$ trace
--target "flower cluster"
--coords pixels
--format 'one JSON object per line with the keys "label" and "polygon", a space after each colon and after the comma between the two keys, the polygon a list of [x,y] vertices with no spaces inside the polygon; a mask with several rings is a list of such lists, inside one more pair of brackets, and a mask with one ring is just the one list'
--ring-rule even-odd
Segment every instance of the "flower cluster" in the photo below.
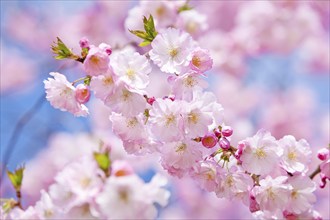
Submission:
{"label": "flower cluster", "polygon": [[[70,54],[67,58],[81,62],[86,76],[71,83],[60,73],[49,73],[52,77],[44,81],[48,101],[55,108],[70,112],[76,116],[88,116],[88,110],[85,105],[90,99],[92,93],[112,112],[107,116],[111,122],[113,131],[123,142],[123,146],[128,153],[134,155],[154,154],[159,156],[161,165],[169,174],[180,178],[188,177],[195,181],[204,190],[215,193],[217,197],[240,201],[247,206],[256,218],[319,219],[319,215],[314,209],[316,184],[312,180],[316,174],[308,175],[312,153],[309,145],[305,139],[297,140],[293,135],[287,135],[277,141],[268,131],[260,130],[256,134],[241,141],[235,147],[231,139],[234,133],[232,128],[226,124],[223,108],[213,93],[205,90],[208,86],[206,80],[207,72],[214,66],[210,51],[204,48],[203,40],[196,40],[207,28],[205,17],[181,2],[143,2],[131,10],[125,24],[132,33],[145,40],[139,46],[147,46],[143,55],[132,43],[122,48],[113,48],[104,42],[98,46],[91,45],[85,37],[79,42],[82,50],[81,56],[75,55],[64,48],[61,55]],[[166,205],[169,195],[167,191],[161,188],[166,182],[157,175],[150,183],[145,184],[124,161],[114,160],[109,169],[101,165],[90,156],[86,156],[65,166],[64,170],[58,173],[48,191],[42,191],[41,200],[24,211],[16,207],[10,214],[10,218],[105,218],[109,219],[128,218],[155,218],[157,214],[155,204]],[[255,6],[256,12],[245,11],[238,20],[239,28],[232,32],[234,42],[225,41],[235,53],[253,54],[259,51],[278,50],[282,52],[291,49],[304,40],[304,33],[314,30],[314,24],[304,23],[303,13],[307,12],[314,18],[308,7],[299,7],[293,20],[281,15],[275,16],[277,4],[265,2],[267,13]],[[319,168],[323,188],[329,178],[329,149],[322,149],[317,156],[322,162]],[[290,20],[289,31],[283,30],[286,35],[280,36],[265,31],[268,23],[256,18],[267,14],[268,22],[275,23],[281,28]],[[167,88],[165,94],[157,97],[149,86],[163,83]],[[236,39],[241,32],[246,32],[247,46],[243,48],[242,39]],[[158,74],[166,78],[165,83],[152,81],[152,76]],[[144,25],[136,20],[136,16],[150,14],[154,15],[144,19]],[[227,63],[220,66],[229,71],[238,67]],[[280,48],[284,41],[290,41],[289,48]],[[299,32],[294,29],[298,25],[305,27],[303,32]],[[253,45],[249,40],[259,38],[258,45]],[[272,41],[281,42],[273,46]],[[83,82],[75,87],[76,82]]]}
{"label": "flower cluster", "polygon": [[[111,161],[111,165],[107,168],[110,172],[104,172],[102,162],[95,156],[87,155],[80,157],[66,165],[62,171],[58,172],[54,178],[55,182],[49,186],[48,191],[41,190],[41,199],[33,206],[29,206],[25,211],[19,208],[15,208],[7,215],[4,214],[4,219],[123,219],[132,218],[138,216],[144,219],[151,219],[157,216],[156,202],[163,207],[167,204],[170,193],[162,187],[166,185],[167,180],[158,174],[147,184],[135,173],[130,165],[124,160],[117,160]],[[95,154],[102,155],[106,158],[108,154]]]}

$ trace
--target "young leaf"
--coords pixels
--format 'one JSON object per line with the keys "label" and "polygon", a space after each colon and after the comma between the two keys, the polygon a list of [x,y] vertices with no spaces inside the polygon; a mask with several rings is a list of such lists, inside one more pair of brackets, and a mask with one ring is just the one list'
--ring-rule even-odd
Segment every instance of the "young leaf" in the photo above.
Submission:
{"label": "young leaf", "polygon": [[55,59],[62,60],[60,59],[70,58],[75,55],[71,52],[71,51],[63,42],[58,36],[57,38],[57,42],[54,42],[54,45],[51,46],[51,48],[54,54],[58,56],[55,56]]}
{"label": "young leaf", "polygon": [[146,40],[142,42],[138,45],[141,47],[148,46],[151,42]]}
{"label": "young leaf", "polygon": [[144,40],[144,41],[139,44],[139,46],[143,47],[149,45],[154,39],[157,35],[158,34],[155,28],[154,21],[152,15],[150,15],[148,19],[144,16],[143,18],[144,28],[145,29],[144,31],[140,30],[129,30],[131,33]]}
{"label": "young leaf", "polygon": [[7,169],[7,174],[10,180],[16,191],[19,191],[21,188],[23,177],[23,175],[25,167],[23,166],[17,169],[13,172],[11,172],[8,170]]}
{"label": "young leaf", "polygon": [[100,169],[101,169],[107,174],[108,174],[110,165],[111,163],[109,156],[107,152],[105,153],[101,153],[95,152],[94,154],[94,158],[96,161]]}
{"label": "young leaf", "polygon": [[178,9],[178,13],[185,11],[191,10],[194,8],[189,5],[189,1],[190,0],[186,1],[187,2]]}

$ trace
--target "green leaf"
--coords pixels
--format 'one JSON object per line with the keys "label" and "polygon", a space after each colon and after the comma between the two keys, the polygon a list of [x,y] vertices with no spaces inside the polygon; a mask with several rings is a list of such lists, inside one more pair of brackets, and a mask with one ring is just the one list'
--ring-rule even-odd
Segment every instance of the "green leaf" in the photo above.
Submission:
{"label": "green leaf", "polygon": [[144,24],[144,28],[149,37],[152,38],[151,41],[156,37],[157,33],[157,32],[154,25],[154,21],[152,15],[150,15],[148,20],[145,16],[143,19]]}
{"label": "green leaf", "polygon": [[193,8],[193,7],[189,5],[189,1],[190,0],[186,1],[186,3],[178,9],[178,11],[179,13],[185,11],[192,10]]}
{"label": "green leaf", "polygon": [[88,76],[85,77],[84,82],[85,85],[89,86],[91,82],[91,79],[92,77],[88,75]]}
{"label": "green leaf", "polygon": [[17,202],[13,199],[6,199],[2,206],[2,208],[5,214],[8,214],[17,204]]}
{"label": "green leaf", "polygon": [[109,156],[107,152],[105,153],[101,153],[95,152],[94,154],[94,158],[96,161],[100,169],[102,169],[106,174],[108,173],[111,162]]}
{"label": "green leaf", "polygon": [[7,169],[7,174],[10,180],[16,191],[19,191],[21,188],[23,178],[23,174],[25,169],[25,167],[23,166],[17,169],[13,172],[11,172],[8,170]]}
{"label": "green leaf", "polygon": [[129,30],[131,33],[144,40],[144,41],[139,44],[139,46],[143,47],[149,45],[154,39],[157,35],[158,33],[155,28],[154,21],[154,20],[151,14],[148,19],[144,16],[143,18],[144,28],[145,29],[144,31],[140,30]]}
{"label": "green leaf", "polygon": [[146,39],[148,38],[148,34],[146,32],[138,30],[129,30],[131,33],[139,37],[139,38]]}
{"label": "green leaf", "polygon": [[75,56],[71,51],[63,42],[58,36],[57,38],[57,42],[54,42],[54,45],[51,46],[51,48],[54,54],[58,56],[55,56],[55,59],[62,60],[60,59],[71,58]]}
{"label": "green leaf", "polygon": [[151,42],[147,40],[144,41],[139,44],[140,47],[142,47],[150,45]]}

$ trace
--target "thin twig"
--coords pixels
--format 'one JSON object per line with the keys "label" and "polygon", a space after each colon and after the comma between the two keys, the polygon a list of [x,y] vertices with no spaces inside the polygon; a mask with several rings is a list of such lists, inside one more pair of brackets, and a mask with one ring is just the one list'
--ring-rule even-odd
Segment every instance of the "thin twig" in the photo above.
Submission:
{"label": "thin twig", "polygon": [[[24,114],[22,116],[18,121],[15,126],[14,130],[7,145],[5,149],[4,157],[4,161],[1,165],[1,174],[0,183],[1,183],[4,177],[5,172],[5,168],[8,164],[14,151],[18,140],[24,127],[33,117],[40,109],[45,100],[45,94],[43,93],[29,110]],[[56,71],[57,72],[63,69],[68,66],[66,62],[59,67]]]}
{"label": "thin twig", "polygon": [[308,177],[311,179],[312,179],[318,174],[321,172],[320,166],[318,166],[314,172]]}
{"label": "thin twig", "polygon": [[3,168],[2,169],[1,178],[0,182],[1,182],[4,176],[5,172],[5,167],[6,167],[8,162],[9,162],[13,152],[14,152],[15,146],[23,129],[38,111],[41,107],[45,100],[45,94],[42,94],[38,99],[36,103],[19,119],[15,126],[14,130],[10,139],[7,146],[6,146],[4,154],[4,160],[2,164]]}

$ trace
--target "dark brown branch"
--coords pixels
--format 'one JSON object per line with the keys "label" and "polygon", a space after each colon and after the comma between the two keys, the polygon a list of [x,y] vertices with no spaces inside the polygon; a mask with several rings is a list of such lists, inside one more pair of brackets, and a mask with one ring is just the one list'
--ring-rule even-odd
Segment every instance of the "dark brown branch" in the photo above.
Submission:
{"label": "dark brown branch", "polygon": [[318,166],[314,172],[308,177],[311,179],[312,179],[318,174],[321,172],[320,166]]}

